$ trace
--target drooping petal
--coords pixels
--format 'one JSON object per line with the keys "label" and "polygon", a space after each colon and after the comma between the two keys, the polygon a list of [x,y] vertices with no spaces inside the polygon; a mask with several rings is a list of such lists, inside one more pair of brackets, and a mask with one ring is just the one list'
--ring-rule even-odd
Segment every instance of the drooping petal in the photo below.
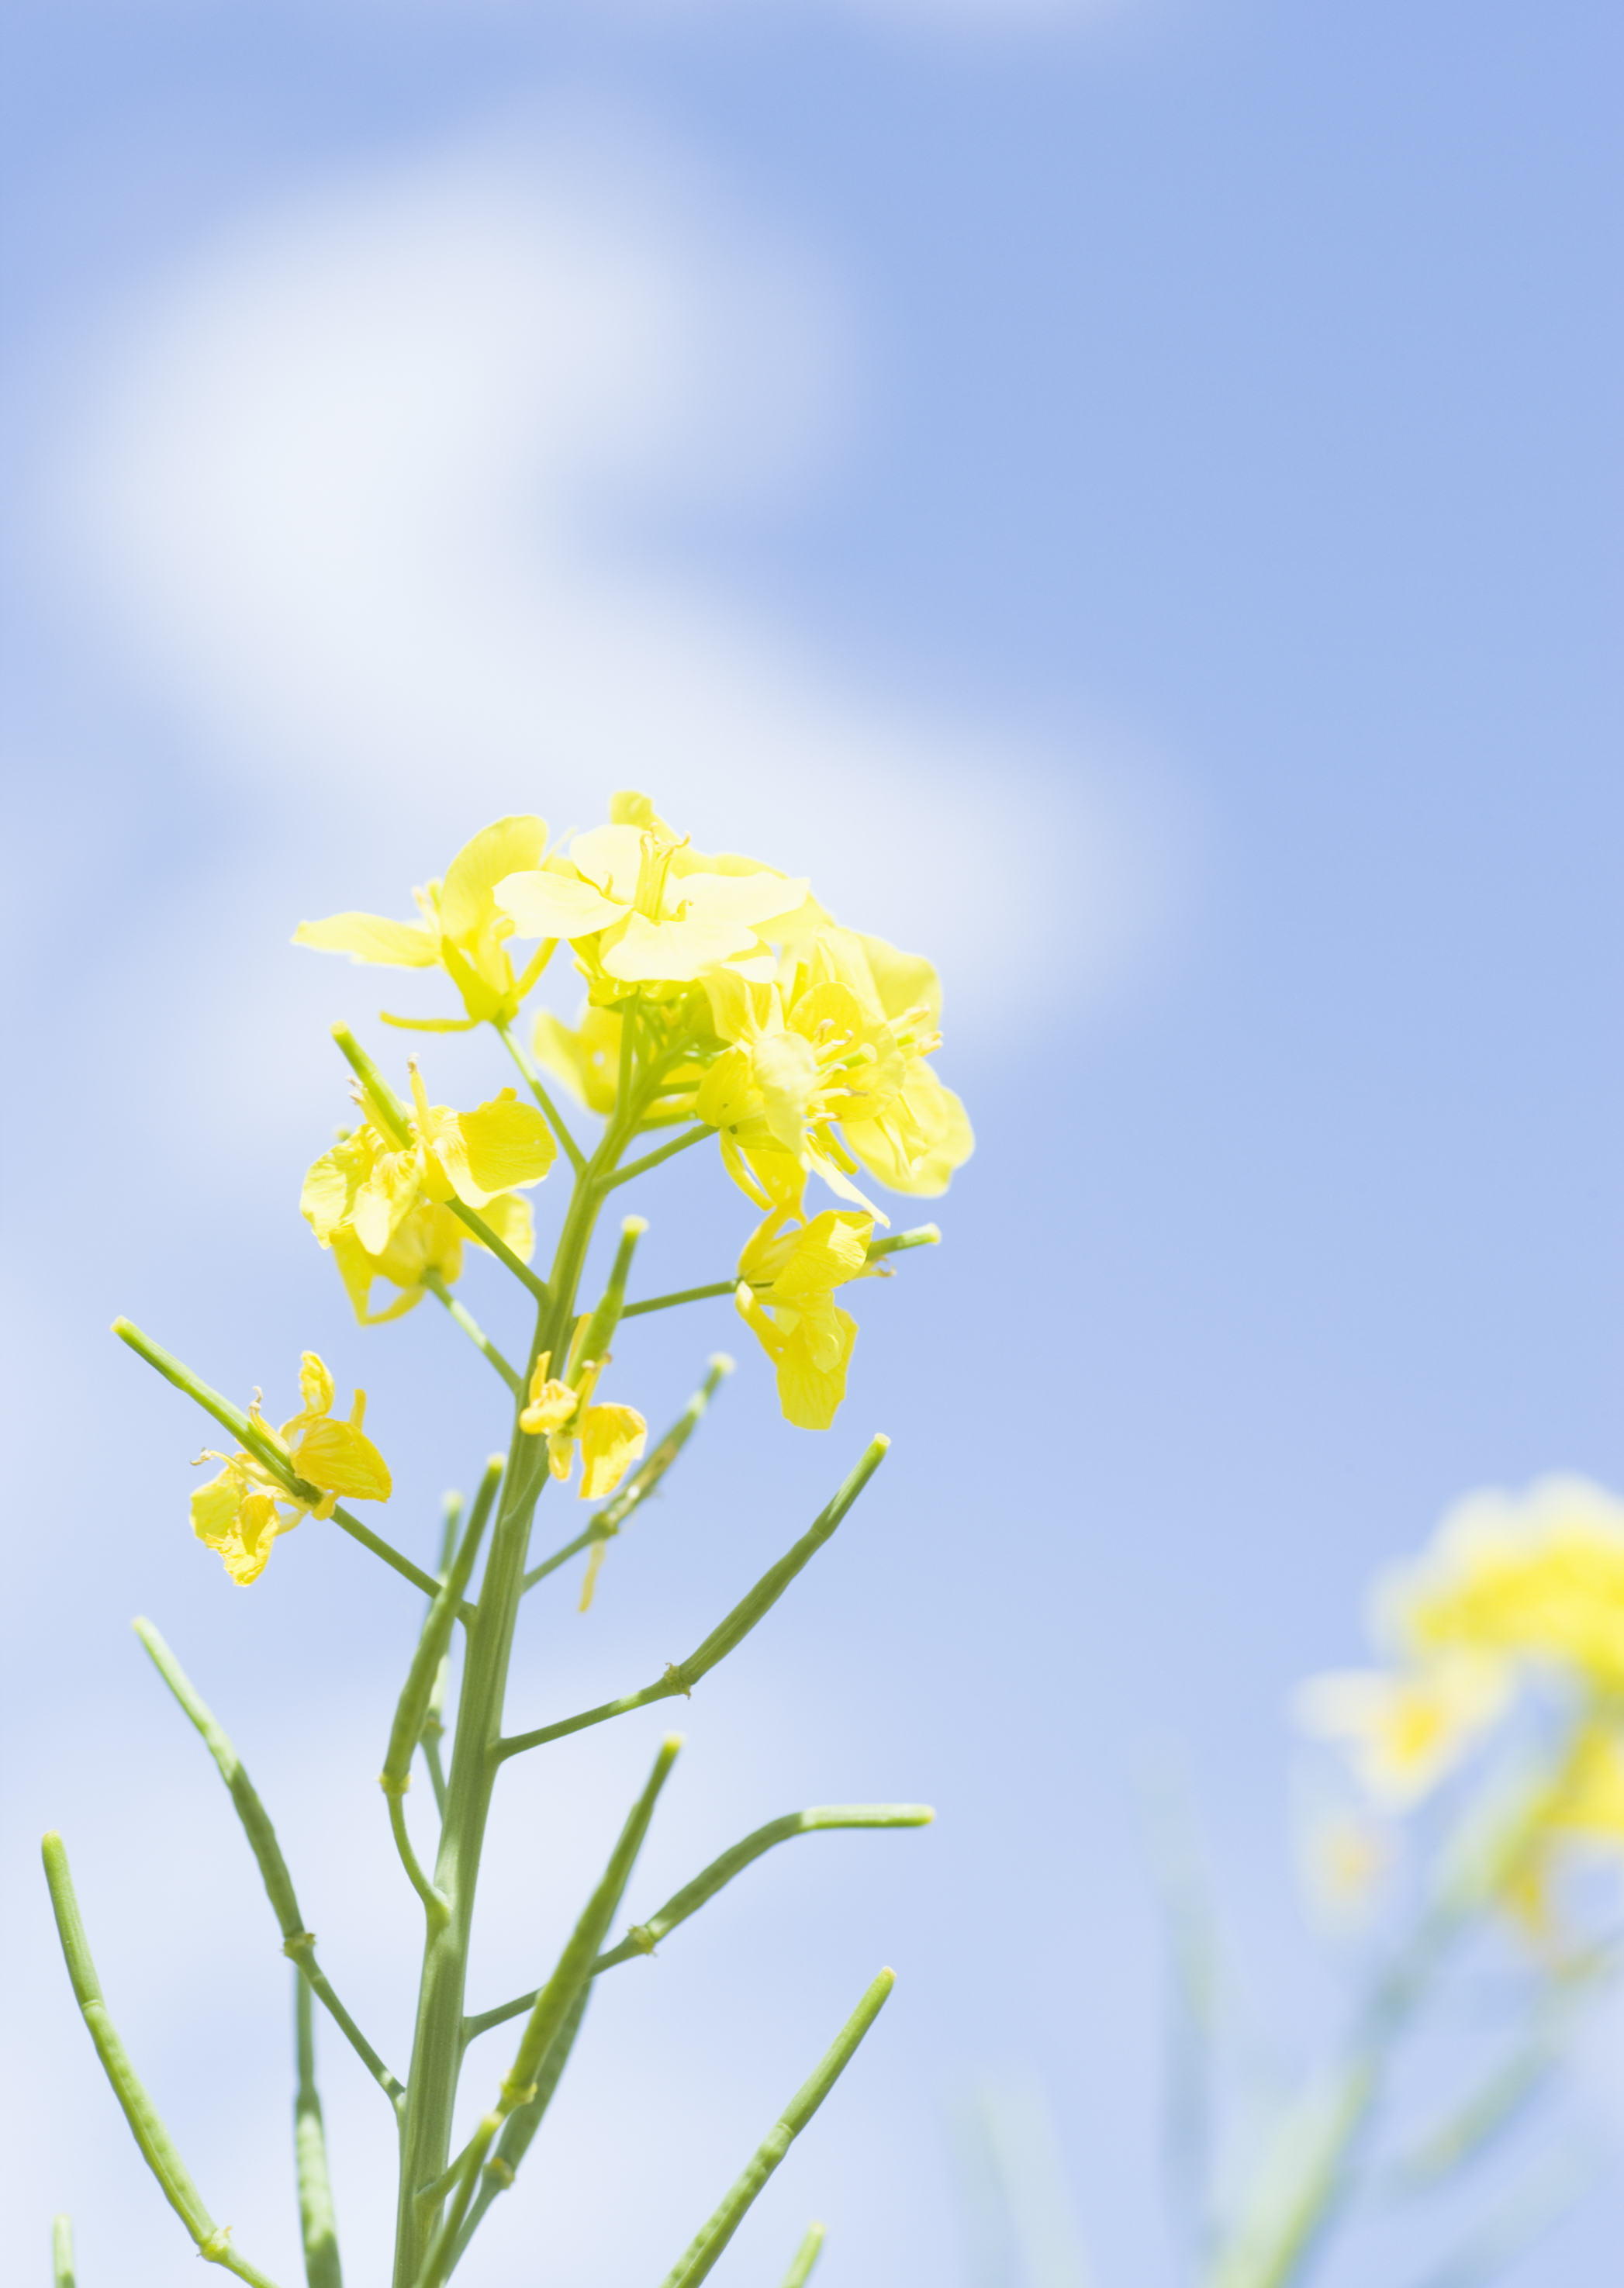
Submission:
{"label": "drooping petal", "polygon": [[612,1493],[629,1466],[643,1454],[646,1441],[646,1423],[639,1412],[628,1406],[599,1403],[586,1409],[580,1427],[582,1474],[581,1498],[592,1499]]}
{"label": "drooping petal", "polygon": [[432,933],[417,926],[360,912],[343,912],[315,922],[300,923],[291,941],[317,949],[347,952],[358,962],[410,967],[433,967],[440,958],[439,941]]}
{"label": "drooping petal", "polygon": [[858,1331],[855,1320],[845,1310],[836,1308],[836,1347],[826,1364],[814,1358],[806,1345],[792,1338],[785,1343],[778,1362],[777,1381],[781,1413],[794,1426],[814,1430],[828,1429],[845,1394],[847,1372]]}

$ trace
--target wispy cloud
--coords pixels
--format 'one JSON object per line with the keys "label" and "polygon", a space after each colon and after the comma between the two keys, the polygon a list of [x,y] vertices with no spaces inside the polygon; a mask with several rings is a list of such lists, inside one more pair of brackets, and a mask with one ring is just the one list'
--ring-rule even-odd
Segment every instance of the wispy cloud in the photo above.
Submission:
{"label": "wispy cloud", "polygon": [[[65,450],[79,549],[143,675],[155,676],[232,777],[284,812],[319,797],[335,846],[363,830],[406,887],[493,809],[539,806],[558,825],[590,820],[613,785],[646,783],[701,842],[733,843],[812,870],[821,894],[846,917],[940,951],[965,1022],[1042,959],[1064,963],[1068,993],[1108,993],[1162,928],[1176,871],[1167,820],[1128,775],[992,723],[968,726],[843,669],[800,636],[638,537],[651,509],[731,503],[812,480],[850,419],[859,361],[836,298],[812,264],[729,219],[683,173],[601,126],[549,136],[544,164],[502,140],[311,189],[235,227],[153,287],[109,346],[93,409]],[[344,903],[357,894],[337,868],[322,889]]]}

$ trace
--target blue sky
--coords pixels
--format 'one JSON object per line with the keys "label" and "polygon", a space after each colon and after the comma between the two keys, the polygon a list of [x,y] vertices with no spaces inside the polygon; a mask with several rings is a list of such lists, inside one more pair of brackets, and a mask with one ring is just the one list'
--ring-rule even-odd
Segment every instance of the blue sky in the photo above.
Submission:
{"label": "blue sky", "polygon": [[[1303,1672],[1357,1652],[1364,1588],[1462,1490],[1556,1466],[1622,1484],[1616,849],[1617,16],[1596,4],[13,7],[7,16],[5,733],[19,1101],[8,1243],[17,1496],[7,1926],[31,1966],[16,1996],[39,2100],[18,2094],[10,2211],[80,2214],[85,2281],[169,2282],[190,2259],[91,2082],[48,1950],[35,1839],[60,1823],[115,2002],[218,2213],[290,2270],[281,2064],[286,2001],[251,1871],[123,1625],[146,1609],[172,1638],[280,1807],[304,1881],[403,2052],[411,1902],[398,1899],[371,1779],[412,1603],[302,1531],[251,1598],[234,1594],[186,1539],[192,1424],[102,1331],[123,1310],[220,1384],[285,1394],[301,1347],[365,1381],[423,1514],[498,1435],[477,1362],[424,1318],[363,1338],[292,1206],[342,1102],[324,1027],[380,996],[361,974],[286,949],[292,925],[339,905],[395,910],[471,830],[504,808],[590,824],[614,786],[646,783],[699,841],[736,842],[813,878],[841,914],[939,959],[949,989],[944,1071],[971,1101],[981,1148],[944,1205],[939,1255],[917,1259],[865,1312],[852,1399],[819,1442],[773,1422],[764,1373],[747,1361],[646,1540],[616,1548],[590,1621],[540,1618],[517,1694],[537,1719],[615,1689],[700,1634],[879,1425],[897,1442],[854,1524],[691,1722],[693,1744],[648,1884],[797,1802],[935,1799],[926,1837],[824,1839],[765,1868],[658,1971],[659,1988],[608,1998],[553,2183],[491,2225],[495,2281],[531,2278],[539,2246],[584,2260],[612,2199],[628,2276],[657,2276],[878,1962],[897,1964],[898,1995],[852,2078],[729,2260],[773,2277],[805,2216],[825,2215],[830,2287],[955,2273],[952,2094],[984,2070],[1036,2072],[1052,2105],[1098,2288],[1168,2277],[1154,2173],[1158,1973],[1130,1783],[1148,1743],[1180,1740],[1237,1919],[1287,2037],[1324,2021],[1292,1895],[1283,1706]],[[491,1979],[522,1984],[652,1739],[595,1736],[534,1783]],[[744,1235],[715,1168],[650,1190],[658,1283],[720,1275]],[[363,2227],[388,2158],[374,2097],[329,2057],[341,2221],[367,2288]],[[638,1368],[652,1417],[730,1339],[724,1307],[648,1329]],[[1614,2244],[1617,2192],[1524,2267],[1529,2283],[1568,2282]],[[1593,2115],[1619,2117],[1616,2046],[1588,2065]],[[448,1047],[445,1091],[487,1076],[479,1052]]]}

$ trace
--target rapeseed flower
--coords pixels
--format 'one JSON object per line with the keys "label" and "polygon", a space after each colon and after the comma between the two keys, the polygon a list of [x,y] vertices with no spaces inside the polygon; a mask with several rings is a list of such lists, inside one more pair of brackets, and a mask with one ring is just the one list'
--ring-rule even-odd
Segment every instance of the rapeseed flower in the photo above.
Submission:
{"label": "rapeseed flower", "polygon": [[556,1156],[557,1147],[539,1109],[520,1101],[511,1087],[468,1113],[430,1104],[415,1059],[409,1067],[414,1108],[406,1144],[398,1143],[363,1092],[361,1124],[310,1166],[302,1188],[300,1208],[324,1249],[346,1232],[364,1254],[381,1259],[409,1215],[424,1201],[443,1205],[454,1198],[482,1214],[503,1196],[544,1179]]}
{"label": "rapeseed flower", "polygon": [[262,1441],[285,1458],[289,1473],[319,1490],[319,1499],[310,1503],[293,1495],[280,1477],[255,1455],[241,1448],[228,1456],[208,1450],[201,1458],[223,1462],[221,1473],[191,1495],[191,1517],[195,1536],[219,1553],[229,1575],[238,1585],[249,1585],[263,1573],[273,1538],[294,1529],[306,1514],[329,1517],[339,1496],[386,1501],[392,1489],[388,1467],[376,1449],[362,1434],[366,1394],[357,1389],[348,1422],[330,1418],[335,1390],[332,1377],[317,1354],[302,1354],[300,1387],[305,1407],[277,1431],[265,1419],[257,1393],[248,1418]]}
{"label": "rapeseed flower", "polygon": [[[551,1377],[551,1354],[544,1351],[537,1359],[519,1423],[525,1433],[547,1437],[549,1468],[553,1479],[566,1482],[571,1474],[578,1444],[583,1469],[579,1498],[591,1500],[611,1493],[633,1462],[641,1457],[646,1442],[646,1420],[636,1410],[623,1405],[591,1403],[593,1390],[608,1362],[572,1359],[567,1379]],[[577,1350],[589,1322],[585,1316],[577,1322],[571,1354]]]}
{"label": "rapeseed flower", "polygon": [[728,1045],[697,1092],[694,1109],[719,1131],[724,1161],[735,1181],[759,1205],[770,1207],[790,1196],[798,1180],[792,1170],[818,1174],[836,1193],[878,1216],[878,1212],[850,1180],[861,1164],[897,1191],[938,1195],[974,1144],[962,1106],[924,1061],[939,1042],[939,986],[929,964],[853,933],[820,925],[772,981],[757,981],[722,969],[704,977],[716,1032]]}
{"label": "rapeseed flower", "polygon": [[1415,1670],[1334,1672],[1312,1678],[1299,1688],[1295,1706],[1298,1722],[1310,1735],[1333,1741],[1344,1750],[1359,1784],[1372,1798],[1398,1808],[1418,1802],[1455,1767],[1504,1710],[1510,1683],[1502,1664],[1477,1657],[1457,1656]]}
{"label": "rapeseed flower", "polygon": [[513,918],[495,902],[494,885],[518,870],[541,867],[547,840],[546,822],[532,814],[503,818],[477,835],[455,856],[443,878],[414,892],[422,919],[414,925],[360,912],[345,912],[299,926],[292,941],[318,949],[348,952],[357,962],[416,968],[441,967],[457,989],[467,1013],[463,1019],[405,1019],[385,1015],[384,1022],[428,1032],[467,1030],[485,1021],[507,1024],[550,958],[557,940],[543,944],[522,974],[516,979],[505,942],[516,933]]}
{"label": "rapeseed flower", "polygon": [[859,1328],[852,1315],[832,1301],[835,1288],[867,1274],[867,1248],[875,1227],[872,1217],[828,1210],[791,1229],[790,1219],[798,1214],[798,1203],[775,1205],[739,1258],[736,1307],[774,1363],[781,1412],[796,1427],[828,1429],[844,1394],[847,1370]]}
{"label": "rapeseed flower", "polygon": [[718,964],[745,964],[754,973],[771,974],[772,957],[759,933],[764,925],[800,914],[808,905],[808,884],[740,856],[700,854],[654,812],[646,796],[622,793],[611,798],[611,824],[573,837],[566,854],[519,864],[495,885],[495,898],[520,935],[569,940],[589,969],[618,986],[693,982]]}
{"label": "rapeseed flower", "polygon": [[1537,1482],[1522,1498],[1491,1490],[1470,1497],[1446,1517],[1433,1551],[1415,1568],[1389,1583],[1383,1597],[1389,1625],[1413,1657],[1459,1650],[1561,1672],[1586,1691],[1624,1697],[1624,1503],[1586,1479],[1553,1477]]}

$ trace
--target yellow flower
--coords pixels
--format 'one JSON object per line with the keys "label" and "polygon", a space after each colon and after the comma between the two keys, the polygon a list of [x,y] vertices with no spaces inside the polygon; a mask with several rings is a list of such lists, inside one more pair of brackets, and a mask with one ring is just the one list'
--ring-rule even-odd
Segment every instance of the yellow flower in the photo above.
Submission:
{"label": "yellow flower", "polygon": [[847,1368],[858,1331],[854,1318],[833,1302],[833,1289],[867,1273],[867,1250],[874,1228],[872,1217],[828,1210],[803,1225],[788,1228],[799,1204],[776,1205],[741,1254],[735,1306],[775,1364],[781,1411],[789,1423],[811,1429],[828,1428],[844,1394]]}
{"label": "yellow flower", "polygon": [[884,1019],[902,1056],[904,1069],[895,1093],[881,1090],[856,1098],[841,1116],[844,1141],[872,1174],[891,1189],[913,1196],[936,1196],[946,1191],[953,1173],[973,1152],[974,1137],[961,1100],[941,1082],[925,1059],[940,1040],[941,988],[933,966],[921,957],[906,955],[875,935],[828,929],[816,932],[802,967],[811,990],[825,974],[854,990],[871,1019]]}
{"label": "yellow flower", "polygon": [[1310,1735],[1335,1741],[1345,1750],[1359,1784],[1373,1797],[1398,1807],[1415,1803],[1448,1774],[1503,1711],[1510,1683],[1501,1663],[1458,1656],[1411,1672],[1350,1672],[1319,1675],[1300,1687],[1295,1702],[1296,1720]]}
{"label": "yellow flower", "polygon": [[1383,1597],[1390,1624],[1400,1641],[1417,1656],[1457,1650],[1557,1669],[1589,1692],[1624,1696],[1624,1504],[1585,1479],[1550,1478],[1539,1482],[1522,1498],[1491,1490],[1470,1497],[1446,1517],[1433,1550],[1418,1566],[1388,1584]]}
{"label": "yellow flower", "polygon": [[409,1066],[415,1112],[407,1145],[397,1145],[363,1095],[364,1122],[309,1168],[301,1194],[301,1210],[324,1249],[346,1229],[365,1255],[381,1258],[410,1213],[424,1200],[442,1204],[455,1197],[481,1214],[503,1195],[544,1179],[556,1156],[556,1146],[540,1110],[519,1101],[511,1087],[467,1114],[430,1104],[415,1059]]}
{"label": "yellow flower", "polygon": [[[622,1405],[590,1403],[595,1386],[608,1361],[572,1360],[569,1380],[550,1378],[551,1353],[542,1353],[534,1369],[527,1404],[519,1415],[520,1428],[531,1435],[547,1435],[550,1474],[562,1482],[571,1475],[577,1443],[581,1449],[582,1473],[580,1498],[595,1499],[612,1492],[631,1464],[642,1456],[646,1442],[646,1420],[635,1410]],[[571,1352],[577,1350],[590,1321],[584,1316],[577,1322]]]}
{"label": "yellow flower", "polygon": [[390,1473],[376,1448],[362,1434],[366,1394],[357,1389],[348,1422],[330,1419],[335,1388],[330,1374],[317,1354],[302,1355],[300,1385],[305,1408],[275,1431],[263,1416],[257,1394],[249,1414],[251,1425],[267,1443],[285,1456],[292,1474],[321,1490],[315,1504],[299,1501],[258,1458],[241,1449],[229,1456],[208,1450],[202,1458],[223,1461],[222,1472],[191,1496],[191,1519],[196,1537],[218,1552],[231,1577],[238,1585],[249,1585],[263,1572],[274,1537],[295,1528],[307,1513],[320,1519],[329,1516],[339,1496],[386,1501],[392,1490]]}
{"label": "yellow flower", "polygon": [[517,870],[540,867],[547,838],[546,822],[531,814],[503,818],[474,837],[454,858],[443,879],[414,893],[423,918],[419,925],[352,911],[298,926],[293,942],[320,949],[347,952],[358,962],[418,968],[442,967],[460,992],[468,1015],[463,1019],[386,1020],[419,1030],[465,1030],[483,1021],[509,1022],[553,951],[553,942],[543,945],[520,978],[515,979],[505,941],[514,934],[514,921],[495,903],[494,886]]}
{"label": "yellow flower", "polygon": [[818,1173],[840,1196],[878,1214],[849,1179],[861,1163],[894,1189],[924,1196],[940,1193],[974,1144],[961,1103],[938,1079],[924,1057],[939,1040],[939,988],[929,963],[852,933],[820,926],[774,982],[757,982],[724,969],[704,978],[717,1033],[729,1046],[707,1075],[695,1100],[695,1110],[720,1132],[724,1161],[740,1188],[764,1207],[789,1197],[796,1180],[790,1168]]}
{"label": "yellow flower", "polygon": [[693,981],[717,963],[744,962],[770,975],[771,957],[759,935],[761,926],[800,913],[807,905],[808,884],[733,854],[703,857],[655,814],[646,796],[622,793],[611,800],[611,823],[573,838],[566,857],[516,864],[495,886],[495,900],[522,935],[570,940],[606,977],[626,984]]}
{"label": "yellow flower", "polygon": [[[427,1275],[434,1273],[449,1286],[462,1275],[463,1244],[485,1244],[444,1205],[423,1198],[408,1212],[377,1253],[368,1251],[351,1226],[342,1224],[331,1232],[330,1244],[345,1287],[360,1323],[376,1325],[399,1317],[423,1300]],[[529,1204],[516,1194],[502,1194],[488,1202],[481,1216],[514,1253],[527,1263],[534,1254],[535,1231]],[[401,1291],[384,1310],[374,1314],[368,1307],[372,1284],[382,1277]]]}

